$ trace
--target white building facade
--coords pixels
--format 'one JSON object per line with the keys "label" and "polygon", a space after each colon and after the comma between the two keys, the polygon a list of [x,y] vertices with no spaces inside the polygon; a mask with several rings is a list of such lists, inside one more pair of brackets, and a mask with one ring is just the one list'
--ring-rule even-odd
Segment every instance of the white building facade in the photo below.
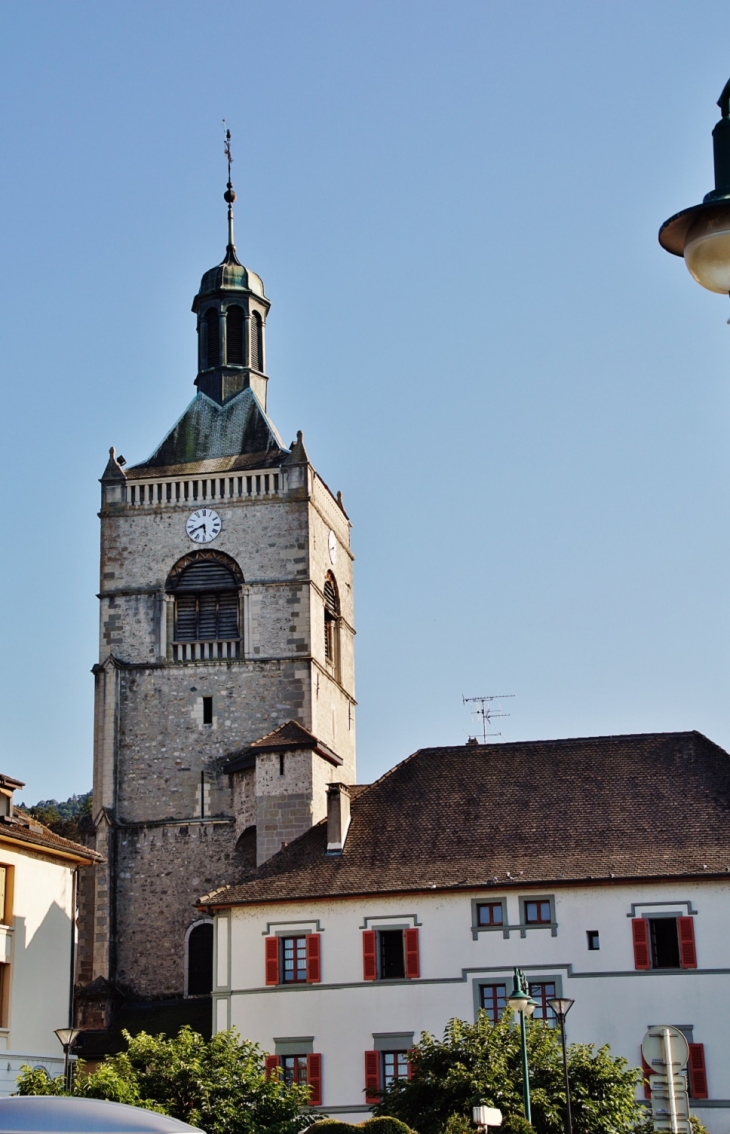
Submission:
{"label": "white building facade", "polygon": [[[662,1022],[680,1027],[690,1044],[689,1088],[692,1108],[713,1134],[724,1134],[730,1121],[730,1072],[726,1019],[730,1001],[730,971],[726,951],[730,928],[730,847],[723,800],[728,798],[730,757],[697,733],[429,750],[417,753],[369,788],[330,790],[329,834],[326,821],[280,852],[245,883],[202,900],[215,919],[214,1031],[232,1026],[270,1052],[269,1065],[313,1086],[313,1103],[328,1113],[360,1122],[390,1076],[408,1073],[407,1052],[424,1029],[439,1036],[450,1017],[473,1021],[481,1007],[494,1020],[505,1006],[515,966],[525,970],[537,1007],[534,1017],[552,1023],[548,998],[567,995],[576,1001],[567,1021],[568,1040],[610,1045],[613,1053],[641,1066],[640,1044],[648,1026]],[[342,853],[327,852],[338,826],[346,834]]]}
{"label": "white building facade", "polygon": [[60,837],[13,808],[12,795],[23,784],[6,776],[0,776],[0,1094],[13,1094],[21,1065],[43,1066],[54,1076],[63,1071],[63,1053],[54,1031],[71,1025],[77,876],[79,868],[90,866],[97,858],[94,852]]}

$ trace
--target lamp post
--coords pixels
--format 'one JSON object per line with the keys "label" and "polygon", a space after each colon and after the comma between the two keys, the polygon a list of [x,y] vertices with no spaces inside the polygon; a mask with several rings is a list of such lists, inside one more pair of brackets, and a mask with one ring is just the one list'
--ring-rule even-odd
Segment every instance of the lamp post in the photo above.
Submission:
{"label": "lamp post", "polygon": [[715,188],[704,197],[701,203],[682,210],[665,221],[659,232],[659,242],[665,250],[684,259],[688,269],[696,281],[709,290],[721,294],[730,294],[730,81],[727,82],[718,101],[722,117],[713,130]]}
{"label": "lamp post", "polygon": [[523,1097],[525,1116],[528,1122],[531,1123],[531,1107],[526,1035],[526,1016],[531,1016],[535,1009],[536,1003],[530,996],[527,978],[522,970],[515,968],[513,988],[508,1000],[509,1006],[520,1015],[521,1046],[523,1081]]}
{"label": "lamp post", "polygon": [[55,1029],[56,1035],[63,1048],[64,1054],[64,1085],[67,1091],[71,1091],[71,1075],[70,1052],[79,1034],[79,1029],[69,1028]]}
{"label": "lamp post", "polygon": [[572,1119],[567,1054],[565,1028],[565,1019],[575,1000],[568,998],[552,998],[547,1002],[554,1012],[560,1024],[565,1081],[566,1103],[566,1122],[567,1134],[572,1134]]}

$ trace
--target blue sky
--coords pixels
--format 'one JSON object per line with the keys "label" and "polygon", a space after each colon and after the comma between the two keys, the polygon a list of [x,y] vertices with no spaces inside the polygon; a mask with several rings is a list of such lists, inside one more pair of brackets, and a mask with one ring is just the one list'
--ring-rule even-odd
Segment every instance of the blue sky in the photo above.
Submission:
{"label": "blue sky", "polygon": [[263,278],[273,305],[268,327],[271,414],[286,441],[302,428],[313,463],[333,489],[341,489],[355,528],[360,780],[369,780],[421,745],[463,742],[474,729],[461,694],[510,693],[504,740],[693,728],[730,747],[730,512],[730,303],[703,291],[655,241],[659,223],[712,188],[711,137],[718,95],[730,73],[730,9],[726,3],[631,3],[354,0],[78,3],[6,2],[0,8],[0,334],[4,407],[0,456],[3,510],[2,770],[28,781],[27,798],[62,797],[91,785],[92,666],[97,646],[98,482],[112,443],[132,462],[146,457],[195,392],[195,329],[190,307],[201,273],[220,259],[226,242],[221,118],[233,131],[238,253]]}

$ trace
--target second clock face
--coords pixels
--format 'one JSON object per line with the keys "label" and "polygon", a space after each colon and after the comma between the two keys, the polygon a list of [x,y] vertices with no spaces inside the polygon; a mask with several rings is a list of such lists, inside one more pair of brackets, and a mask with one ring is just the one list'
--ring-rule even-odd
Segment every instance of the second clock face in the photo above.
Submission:
{"label": "second clock face", "polygon": [[194,542],[203,543],[208,543],[215,539],[221,530],[222,522],[217,512],[209,508],[203,508],[195,511],[186,521],[186,530],[188,535]]}

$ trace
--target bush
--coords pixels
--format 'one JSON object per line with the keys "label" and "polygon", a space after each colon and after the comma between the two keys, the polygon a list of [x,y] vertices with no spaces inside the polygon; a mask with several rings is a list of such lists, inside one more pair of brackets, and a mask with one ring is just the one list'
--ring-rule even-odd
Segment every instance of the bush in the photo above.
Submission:
{"label": "bush", "polygon": [[[523,1118],[520,1032],[513,1025],[513,1013],[508,1009],[494,1026],[483,1011],[473,1025],[454,1018],[447,1026],[441,1041],[426,1033],[408,1055],[413,1071],[411,1079],[396,1079],[382,1093],[374,1113],[396,1117],[425,1134],[462,1134],[456,1130],[456,1116],[471,1124],[472,1108],[482,1104],[499,1108],[506,1117],[505,1134],[531,1134],[532,1129]],[[636,1088],[640,1073],[623,1059],[613,1057],[607,1046],[597,1050],[590,1044],[571,1044],[568,1057],[574,1134],[632,1134],[646,1119],[645,1109],[636,1101]],[[536,1134],[565,1134],[565,1091],[561,1043],[558,1031],[538,1021],[528,1021],[527,1038],[533,1125]]]}
{"label": "bush", "polygon": [[504,1117],[501,1129],[505,1134],[534,1134],[534,1128],[521,1113],[512,1113]]}
{"label": "bush", "polygon": [[[263,1066],[263,1053],[257,1045],[239,1038],[235,1029],[219,1033],[209,1041],[185,1026],[174,1039],[141,1033],[133,1037],[126,1031],[127,1051],[106,1061],[93,1073],[85,1075],[82,1063],[74,1079],[73,1095],[131,1104],[170,1115],[212,1134],[299,1134],[308,1124],[308,1089],[297,1086],[288,1087],[278,1078],[266,1078]],[[53,1079],[43,1070],[24,1066],[18,1080],[18,1093],[22,1095],[65,1094],[62,1078]]]}

